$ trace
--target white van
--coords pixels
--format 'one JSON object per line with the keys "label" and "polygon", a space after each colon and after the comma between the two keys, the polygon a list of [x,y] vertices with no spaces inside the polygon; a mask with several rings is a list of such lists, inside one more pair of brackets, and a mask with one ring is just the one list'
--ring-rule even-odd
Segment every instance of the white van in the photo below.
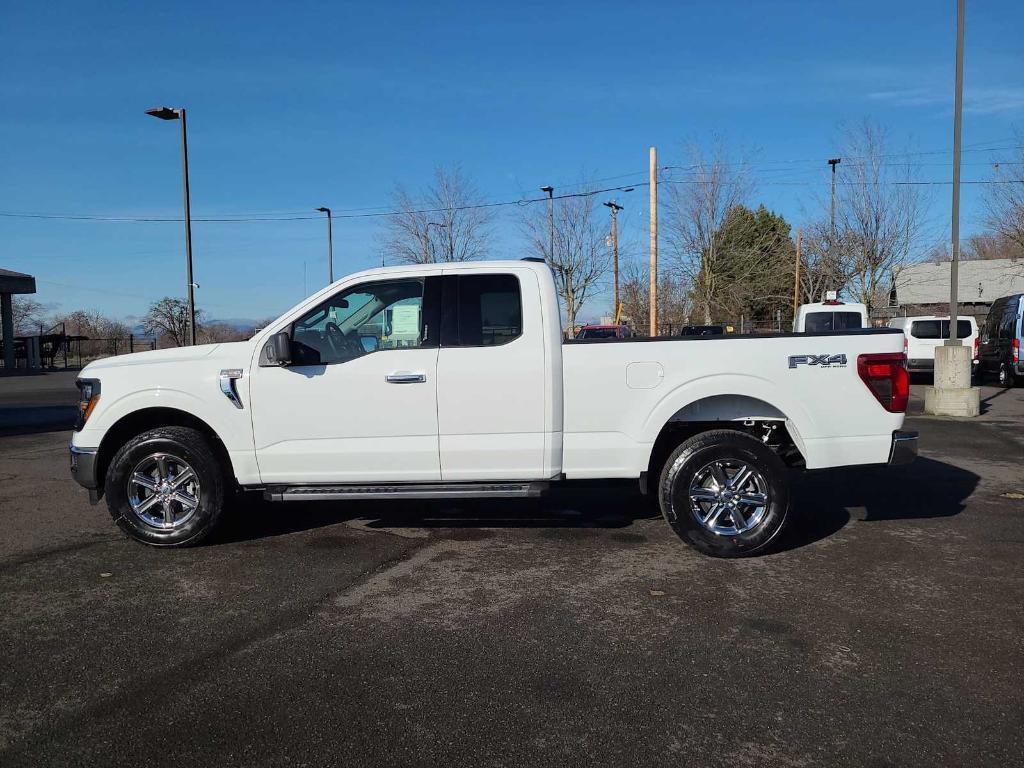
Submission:
{"label": "white van", "polygon": [[803,304],[798,308],[793,327],[795,333],[830,333],[836,331],[859,329],[870,327],[866,305],[858,303],[845,303],[829,297],[824,302]]}
{"label": "white van", "polygon": [[[945,339],[949,338],[950,325],[948,316],[927,315],[894,318],[887,324],[891,327],[901,329],[904,333],[908,370],[912,372],[932,372],[934,368],[935,348],[942,345]],[[959,316],[957,322],[957,337],[973,349],[973,366],[977,366],[979,351],[979,330],[975,318],[970,316]]]}

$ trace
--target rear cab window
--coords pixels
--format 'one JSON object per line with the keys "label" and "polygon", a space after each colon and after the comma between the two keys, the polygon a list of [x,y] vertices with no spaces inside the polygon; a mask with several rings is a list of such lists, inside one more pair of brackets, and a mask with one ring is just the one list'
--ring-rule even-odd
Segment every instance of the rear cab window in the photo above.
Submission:
{"label": "rear cab window", "polygon": [[488,274],[484,275],[452,275],[444,278],[442,297],[442,322],[441,347],[451,347],[496,346],[508,343],[522,335],[522,298],[519,280],[514,274]]}
{"label": "rear cab window", "polygon": [[804,326],[806,332],[827,332],[862,328],[862,321],[860,313],[835,311],[836,312],[813,312],[806,315]]}

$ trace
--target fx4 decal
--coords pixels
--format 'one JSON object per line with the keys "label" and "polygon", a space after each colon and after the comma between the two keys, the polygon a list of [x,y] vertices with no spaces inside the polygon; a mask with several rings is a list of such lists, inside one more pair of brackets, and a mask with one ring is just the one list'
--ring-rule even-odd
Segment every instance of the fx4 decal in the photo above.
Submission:
{"label": "fx4 decal", "polygon": [[826,355],[797,355],[788,357],[788,365],[791,370],[802,365],[828,367],[843,367],[847,365],[847,356],[844,354]]}

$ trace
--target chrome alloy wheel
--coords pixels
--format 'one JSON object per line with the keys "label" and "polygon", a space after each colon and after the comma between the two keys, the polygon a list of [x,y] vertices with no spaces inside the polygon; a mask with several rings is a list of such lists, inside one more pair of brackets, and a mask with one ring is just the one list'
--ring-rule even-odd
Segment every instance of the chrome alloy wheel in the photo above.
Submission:
{"label": "chrome alloy wheel", "polygon": [[166,531],[179,528],[190,520],[196,512],[200,503],[200,486],[195,471],[182,459],[166,453],[154,453],[140,460],[129,476],[127,484],[127,495],[132,510],[141,521],[152,527]]}
{"label": "chrome alloy wheel", "polygon": [[730,536],[744,533],[758,526],[767,514],[770,498],[767,481],[756,468],[740,460],[723,459],[710,462],[695,473],[689,489],[689,499],[691,514],[703,526],[714,534]]}

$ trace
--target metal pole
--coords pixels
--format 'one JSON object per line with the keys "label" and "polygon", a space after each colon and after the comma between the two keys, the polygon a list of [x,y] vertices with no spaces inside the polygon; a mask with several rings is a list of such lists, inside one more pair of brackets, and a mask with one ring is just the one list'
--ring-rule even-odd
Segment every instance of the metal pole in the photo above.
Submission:
{"label": "metal pole", "polygon": [[657,190],[657,149],[652,146],[649,150],[649,204],[650,208],[649,217],[650,255],[649,278],[649,335],[653,337],[657,336],[657,282],[658,268],[657,264],[658,254]]}
{"label": "metal pole", "polygon": [[956,332],[958,313],[958,266],[960,246],[959,233],[961,146],[963,73],[965,0],[957,0],[957,25],[954,130],[951,231],[951,243],[952,257],[950,271],[950,310],[949,337],[944,344],[957,347],[961,344]]}
{"label": "metal pole", "polygon": [[544,190],[548,193],[549,202],[549,258],[553,264],[555,260],[554,248],[555,238],[554,213],[553,192],[553,187],[547,186]]}
{"label": "metal pole", "polygon": [[796,234],[795,278],[794,281],[793,307],[793,319],[795,323],[799,302],[799,284],[801,257],[801,231],[798,227]]}
{"label": "metal pole", "polygon": [[334,283],[333,274],[333,248],[332,225],[332,214],[329,208],[327,210],[328,232],[328,254],[329,276],[329,284]]}
{"label": "metal pole", "polygon": [[190,332],[189,336],[191,345],[196,345],[196,330],[194,294],[193,265],[191,235],[190,201],[186,118],[186,108],[180,108],[179,112],[181,127],[184,196],[185,228],[188,294],[189,328]]}
{"label": "metal pole", "polygon": [[841,158],[833,158],[828,160],[828,163],[831,167],[831,211],[830,215],[831,231],[834,239],[836,233],[835,214],[836,175],[836,166],[841,162]]}
{"label": "metal pole", "polygon": [[623,210],[623,206],[619,205],[614,201],[608,201],[603,204],[610,209],[611,215],[611,234],[613,257],[613,292],[614,296],[613,313],[615,323],[619,323],[620,292],[619,287],[619,269],[617,227],[617,214],[619,210]]}
{"label": "metal pole", "polygon": [[614,319],[615,323],[619,323],[619,278],[618,255],[617,222],[617,212],[618,208],[614,204],[611,209],[612,217],[612,235],[613,257],[613,299]]}

